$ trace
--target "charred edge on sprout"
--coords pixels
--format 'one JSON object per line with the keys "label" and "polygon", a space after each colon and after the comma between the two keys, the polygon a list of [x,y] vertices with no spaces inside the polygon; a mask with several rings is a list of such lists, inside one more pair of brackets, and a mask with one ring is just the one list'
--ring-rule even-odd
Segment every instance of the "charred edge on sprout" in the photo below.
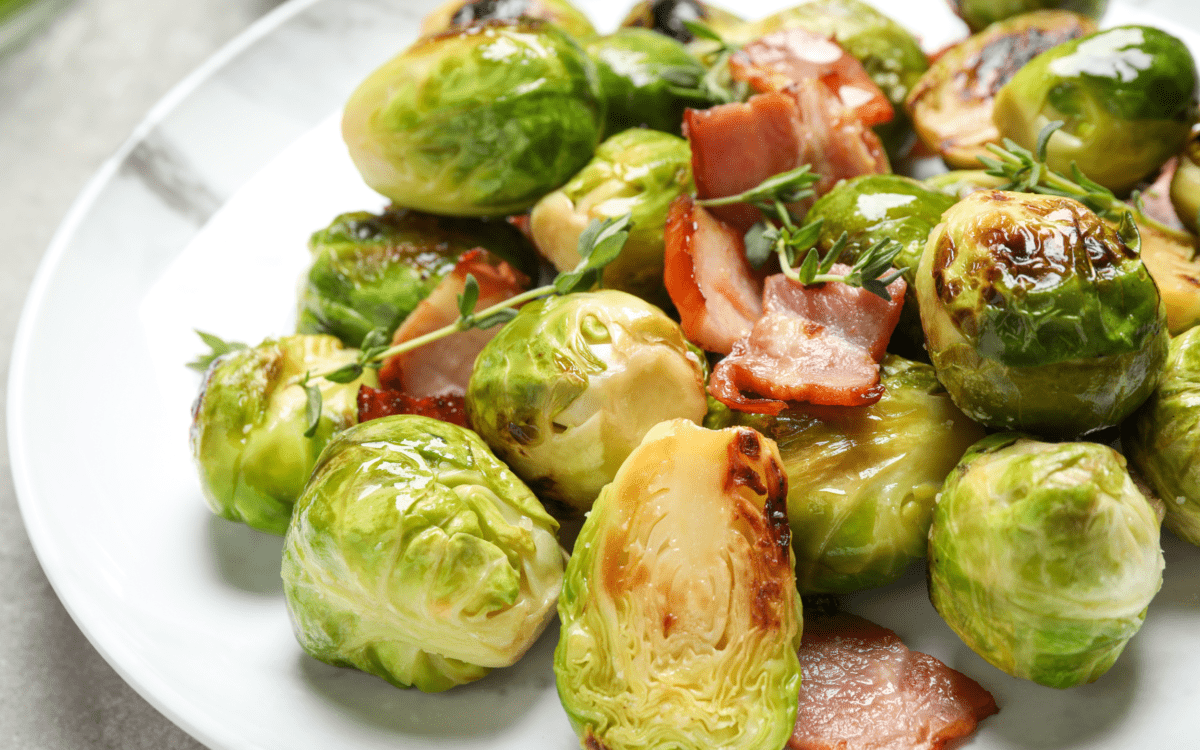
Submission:
{"label": "charred edge on sprout", "polygon": [[585,729],[585,735],[583,739],[583,745],[586,750],[609,750],[607,746],[594,735],[590,726]]}
{"label": "charred edge on sprout", "polygon": [[[783,569],[790,569],[790,531],[786,511],[787,475],[772,454],[763,450],[762,435],[749,428],[738,428],[738,434],[729,446],[725,491],[739,500],[733,508],[737,519],[754,531],[755,563],[752,584],[753,588],[752,617],[756,627],[766,630],[779,629],[787,593],[781,583]],[[762,510],[734,491],[739,487],[745,487],[765,498]]]}
{"label": "charred edge on sprout", "polygon": [[530,0],[475,0],[471,2],[466,2],[455,12],[450,21],[452,25],[461,26],[478,23],[488,20],[494,20],[501,19],[506,20],[515,19],[524,15],[530,10]]}
{"label": "charred edge on sprout", "polygon": [[1023,28],[1001,36],[989,42],[966,62],[965,68],[973,73],[973,84],[970,88],[970,93],[979,98],[991,98],[1028,62],[1043,52],[1065,42],[1085,35],[1088,31],[1076,20],[1068,25],[1056,28]]}

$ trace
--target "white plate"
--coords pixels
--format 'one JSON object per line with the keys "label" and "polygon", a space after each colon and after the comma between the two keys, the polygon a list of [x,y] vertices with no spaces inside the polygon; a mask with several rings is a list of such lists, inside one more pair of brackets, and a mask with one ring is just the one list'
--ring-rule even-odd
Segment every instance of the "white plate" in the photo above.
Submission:
{"label": "white plate", "polygon": [[[201,498],[187,448],[188,411],[198,377],[182,367],[199,349],[192,327],[252,342],[290,330],[296,280],[306,262],[305,239],[342,210],[380,207],[383,201],[360,184],[338,141],[333,112],[360,78],[412,39],[419,19],[434,3],[369,0],[294,0],[262,21],[176,89],[89,185],[64,223],[37,275],[14,346],[8,403],[12,469],[28,534],[56,591],[96,648],[138,691],[178,724],[214,749],[537,748],[564,750],[578,746],[556,698],[550,664],[556,631],[553,627],[520,664],[468,686],[435,696],[399,690],[361,673],[329,667],[304,656],[291,636],[278,579],[280,540],[210,516]],[[933,654],[978,680],[995,695],[1003,711],[984,722],[972,748],[1194,748],[1200,707],[1200,550],[1167,538],[1167,582],[1151,607],[1145,626],[1110,672],[1092,685],[1061,692],[1006,677],[964,647],[928,605],[920,569],[889,589],[853,596],[850,608],[896,630],[910,646]],[[920,33],[926,47],[933,50],[962,33],[942,0],[876,3]],[[580,2],[602,29],[615,27],[625,3]],[[738,11],[753,18],[787,2],[737,2]],[[1107,22],[1156,19],[1117,3]],[[1160,23],[1181,34],[1200,52],[1200,36]]]}

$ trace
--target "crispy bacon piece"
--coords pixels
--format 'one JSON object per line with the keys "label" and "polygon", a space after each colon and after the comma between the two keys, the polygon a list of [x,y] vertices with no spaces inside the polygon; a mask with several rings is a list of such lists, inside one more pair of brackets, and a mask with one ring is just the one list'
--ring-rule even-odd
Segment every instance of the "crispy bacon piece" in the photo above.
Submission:
{"label": "crispy bacon piece", "polygon": [[741,51],[730,58],[730,71],[734,79],[747,81],[756,92],[781,91],[803,79],[818,79],[865,125],[872,126],[891,121],[895,114],[892,104],[871,78],[861,63],[833,40],[806,29],[792,28],[773,33],[747,44]]}
{"label": "crispy bacon piece", "polygon": [[708,351],[729,353],[736,341],[746,335],[762,313],[762,281],[748,265],[742,235],[716,219],[686,195],[677,198],[670,207],[665,230],[664,281],[667,291],[679,313],[684,334],[693,342]]}
{"label": "crispy bacon piece", "polygon": [[470,428],[465,409],[465,398],[461,395],[451,394],[421,398],[415,398],[400,391],[374,388],[361,384],[357,396],[358,422],[362,422],[398,414],[410,414],[428,417]]}
{"label": "crispy bacon piece", "polygon": [[[772,176],[808,163],[822,178],[813,188],[818,196],[828,192],[839,180],[865,174],[890,172],[890,167],[881,141],[823,83],[815,79],[802,79],[781,92],[758,93],[745,103],[724,104],[704,110],[685,110],[684,131],[691,145],[693,174],[699,198],[733,196],[757,185]],[[745,204],[711,208],[713,214],[743,233],[760,218],[760,211]]]}
{"label": "crispy bacon piece", "polygon": [[[498,331],[498,326],[488,329],[473,329],[456,333],[411,351],[387,359],[379,372],[380,383],[387,389],[402,391],[412,397],[419,398],[449,394],[464,395],[476,356]],[[474,276],[480,288],[476,311],[486,308],[525,291],[529,279],[503,261],[492,261],[485,250],[475,249],[463,254],[456,266],[404,321],[393,336],[393,345],[405,342],[453,323],[459,316],[457,298],[464,290],[467,273]]]}
{"label": "crispy bacon piece", "polygon": [[999,711],[994,698],[976,682],[925,653],[910,651],[892,631],[859,617],[843,613],[806,620],[799,654],[803,676],[795,730],[786,747],[796,750],[941,750],[947,742],[972,734],[979,721]]}
{"label": "crispy bacon piece", "polygon": [[[717,363],[709,380],[708,393],[735,410],[778,415],[787,405],[786,400],[828,405],[860,406],[877,402],[883,393],[878,364],[899,318],[906,286],[902,278],[889,284],[890,303],[864,290],[836,282],[805,287],[779,274],[767,279],[764,291],[764,314],[754,324],[748,336],[736,341],[729,356]],[[835,263],[832,273],[845,274],[850,267]],[[761,399],[745,395],[746,391],[758,394]]]}

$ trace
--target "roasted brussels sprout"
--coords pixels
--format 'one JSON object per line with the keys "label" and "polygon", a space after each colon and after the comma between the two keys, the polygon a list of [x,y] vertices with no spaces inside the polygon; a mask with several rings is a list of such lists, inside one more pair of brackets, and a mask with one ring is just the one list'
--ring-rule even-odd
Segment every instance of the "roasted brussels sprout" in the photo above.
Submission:
{"label": "roasted brussels sprout", "polygon": [[307,438],[306,391],[294,382],[306,372],[337,368],[356,360],[357,351],[344,349],[335,337],[323,335],[295,335],[266,341],[254,347],[235,351],[214,361],[207,372],[198,398],[193,406],[190,445],[198,470],[203,493],[213,512],[229,520],[240,521],[256,529],[283,535],[295,504],[322,449],[335,433],[352,425],[357,421],[356,393],[360,384],[378,385],[373,370],[351,383],[339,384],[318,378],[310,383],[321,390],[323,406],[317,430]]}
{"label": "roasted brussels sprout", "polygon": [[695,21],[703,23],[722,36],[729,30],[742,25],[743,21],[736,15],[698,0],[638,0],[621,23],[621,27],[645,28],[685,43],[693,41],[693,35],[684,24],[684,21]]}
{"label": "roasted brussels sprout", "polygon": [[1009,433],[989,436],[972,448],[950,475],[935,509],[929,540],[929,592],[933,604],[952,629],[975,651],[1004,672],[1051,687],[1064,688],[1095,680],[1109,668],[1142,624],[1147,606],[1162,584],[1163,557],[1159,545],[1159,518],[1149,501],[1137,490],[1125,468],[1125,458],[1107,446],[1094,443],[1043,443]]}
{"label": "roasted brussels sprout", "polygon": [[1086,176],[1115,192],[1124,193],[1178,152],[1187,140],[1197,83],[1196,67],[1188,48],[1180,40],[1156,28],[1124,25],[1064,43],[1029,61],[996,95],[993,117],[1000,134],[1033,151],[1044,127],[1054,120],[1066,123],[1048,139],[1047,162],[1052,169],[1070,175],[1073,161]]}
{"label": "roasted brussels sprout", "polygon": [[1102,16],[1107,6],[1108,0],[950,0],[953,8],[973,32],[979,32],[994,23],[1019,15],[1041,10],[1060,10],[1067,11],[1087,17],[1094,21]]}
{"label": "roasted brussels sprout", "polygon": [[1200,233],[1200,126],[1193,126],[1191,136],[1183,151],[1179,155],[1179,161],[1170,186],[1170,197],[1175,210],[1181,222],[1194,233]]}
{"label": "roasted brussels sprout", "polygon": [[536,253],[518,229],[504,222],[446,218],[398,209],[379,214],[357,212],[340,215],[328,227],[313,234],[309,244],[314,259],[300,292],[297,330],[301,333],[326,333],[336,336],[349,346],[358,347],[367,333],[376,328],[384,328],[389,336],[454,267],[462,253],[481,246],[529,276],[536,273]]}
{"label": "roasted brussels sprout", "polygon": [[542,299],[525,306],[479,354],[467,389],[466,404],[471,424],[509,465],[546,501],[555,501],[579,513],[587,510],[649,428],[661,421],[679,417],[701,422],[707,407],[702,365],[689,349],[679,326],[658,309],[633,296],[613,289]]}
{"label": "roasted brussels sprout", "polygon": [[782,748],[794,729],[801,675],[797,652],[801,627],[800,599],[794,585],[784,508],[786,486],[775,445],[747,427],[712,432],[681,419],[654,426],[606,488],[585,521],[568,565],[559,606],[561,630],[554,662],[559,698],[584,748],[707,750]]}
{"label": "roasted brussels sprout", "polygon": [[448,0],[426,16],[421,25],[421,36],[435,35],[454,27],[462,27],[494,20],[512,20],[523,17],[537,19],[553,23],[578,40],[583,40],[596,35],[595,29],[585,14],[565,0]]}
{"label": "roasted brussels sprout", "polygon": [[1141,241],[1140,255],[1159,291],[1166,309],[1169,334],[1176,335],[1200,324],[1200,248],[1196,237],[1188,233],[1150,224],[1142,219],[1137,222]]}
{"label": "roasted brussels sprout", "polygon": [[882,364],[883,398],[867,407],[796,406],[775,417],[727,411],[705,423],[709,426],[742,425],[752,427],[776,442],[788,477],[788,513],[796,562],[797,585],[802,593],[842,593],[885,585],[897,579],[913,560],[924,557],[934,503],[943,481],[965,451],[985,433],[955,407],[929,366],[889,355]]}
{"label": "roasted brussels sprout", "polygon": [[621,254],[603,270],[603,286],[629,292],[661,306],[669,302],[663,284],[665,222],[670,203],[679,195],[693,190],[690,148],[683,138],[652,130],[632,129],[615,135],[601,144],[591,162],[564,186],[540,200],[530,214],[530,232],[539,250],[560,272],[575,269],[581,259],[577,249],[579,237],[592,220],[632,215],[632,228]]}
{"label": "roasted brussels sprout", "polygon": [[891,238],[904,247],[892,263],[896,268],[907,268],[904,277],[908,285],[901,319],[893,336],[894,346],[900,346],[905,354],[922,357],[924,337],[922,333],[915,288],[916,271],[931,230],[940,221],[942,213],[957,201],[939,190],[931,189],[910,178],[896,175],[866,175],[841,182],[813,205],[806,218],[807,223],[823,220],[818,246],[827,252],[844,232],[847,237],[845,259],[855,259],[875,242]]}
{"label": "roasted brussels sprout", "polygon": [[344,109],[342,132],[352,158],[367,184],[402,207],[449,215],[496,216],[524,211],[579,170],[591,156],[604,127],[604,110],[592,61],[573,39],[549,23],[523,18],[513,22],[494,21],[423,38],[370,75],[351,96]]}
{"label": "roasted brussels sprout", "polygon": [[928,177],[922,181],[926,186],[943,192],[959,201],[972,193],[981,190],[1000,189],[1009,183],[1006,179],[987,174],[985,170],[950,170],[950,171]]}
{"label": "roasted brussels sprout", "polygon": [[1115,230],[1078,202],[1064,197],[980,190],[951,207],[930,236],[916,279],[921,318],[929,352],[938,376],[960,408],[972,418],[992,427],[1024,430],[1057,437],[1070,437],[1117,424],[1145,400],[1154,387],[1167,354],[1166,307],[1138,255],[1137,233],[1131,224]]}
{"label": "roasted brussels sprout", "polygon": [[1172,340],[1166,368],[1159,386],[1150,398],[1123,427],[1122,445],[1130,462],[1146,480],[1151,488],[1164,502],[1166,509],[1164,524],[1179,537],[1193,544],[1200,545],[1200,327],[1195,327]]}
{"label": "roasted brussels sprout", "polygon": [[909,93],[905,105],[918,135],[928,149],[939,154],[953,168],[979,168],[979,155],[988,155],[985,145],[1000,142],[1000,137],[993,120],[993,104],[996,93],[1031,59],[1061,43],[1094,32],[1096,25],[1086,18],[1071,12],[1047,10],[1023,14],[993,25],[952,47],[938,57]]}
{"label": "roasted brussels sprout", "polygon": [[684,108],[704,108],[717,103],[699,92],[681,93],[690,86],[695,90],[707,70],[681,43],[670,37],[643,28],[623,28],[613,34],[592,40],[585,46],[597,67],[601,92],[607,108],[607,135],[642,126],[680,136]]}
{"label": "roasted brussels sprout", "polygon": [[402,414],[365,422],[338,435],[322,454],[286,533],[282,570],[285,596],[295,635],[306,653],[336,666],[353,666],[397,685],[435,692],[480,678],[492,668],[513,665],[541,633],[553,613],[562,581],[565,554],[556,541],[557,522],[547,514],[532,493],[468,429],[423,417]]}

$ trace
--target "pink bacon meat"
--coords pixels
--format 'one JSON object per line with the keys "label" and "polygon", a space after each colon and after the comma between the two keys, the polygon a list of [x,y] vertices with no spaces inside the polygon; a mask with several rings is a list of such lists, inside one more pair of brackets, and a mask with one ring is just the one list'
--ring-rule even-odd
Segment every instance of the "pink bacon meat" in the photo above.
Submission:
{"label": "pink bacon meat", "polygon": [[[883,394],[878,365],[900,316],[906,284],[899,278],[887,287],[892,300],[888,302],[862,289],[835,282],[805,287],[779,274],[767,279],[764,291],[764,314],[754,324],[749,334],[735,343],[730,355],[716,364],[709,382],[709,394],[731,408],[746,412],[779,414],[791,400],[828,405],[860,406],[875,403]],[[844,275],[850,267],[836,263],[831,272]]]}
{"label": "pink bacon meat", "polygon": [[909,650],[892,631],[856,616],[843,613],[806,620],[799,654],[803,675],[796,726],[787,748],[797,750],[940,750],[949,742],[972,734],[981,720],[999,711],[994,698],[978,683],[928,655]]}
{"label": "pink bacon meat", "polygon": [[[459,332],[413,350],[387,359],[379,372],[380,383],[386,389],[401,391],[416,399],[448,395],[464,395],[477,355],[498,331],[499,326],[488,329],[473,329]],[[393,336],[393,345],[411,340],[453,323],[459,316],[457,297],[464,292],[467,273],[473,274],[481,289],[475,310],[482,310],[523,292],[529,281],[504,261],[492,261],[485,250],[475,249],[463,254],[455,267],[403,322]]]}

